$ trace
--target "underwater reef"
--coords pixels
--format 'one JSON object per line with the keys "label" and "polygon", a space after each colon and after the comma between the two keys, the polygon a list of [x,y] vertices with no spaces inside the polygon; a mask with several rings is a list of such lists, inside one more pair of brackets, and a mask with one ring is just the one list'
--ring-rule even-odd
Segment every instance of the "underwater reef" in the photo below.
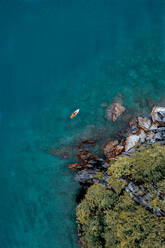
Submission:
{"label": "underwater reef", "polygon": [[[117,138],[108,140],[102,147],[104,155],[101,157],[90,152],[88,147],[96,145],[94,140],[82,140],[78,147],[77,158],[77,162],[70,164],[69,168],[75,171],[75,180],[82,185],[81,195],[78,198],[79,203],[76,210],[78,229],[78,234],[80,246],[84,248],[141,248],[161,248],[165,247],[165,154],[165,107],[154,106],[149,117],[138,117],[130,120],[127,129],[123,131],[124,135]],[[114,122],[126,109],[122,106],[120,102],[116,109],[116,103],[114,103],[106,109],[106,115],[110,116],[109,120]],[[118,106],[120,106],[120,112]]]}

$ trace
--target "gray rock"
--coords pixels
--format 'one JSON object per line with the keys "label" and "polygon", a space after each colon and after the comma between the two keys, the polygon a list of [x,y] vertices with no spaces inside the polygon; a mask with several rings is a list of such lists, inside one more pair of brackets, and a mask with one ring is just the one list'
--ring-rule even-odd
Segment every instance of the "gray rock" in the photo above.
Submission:
{"label": "gray rock", "polygon": [[128,155],[128,157],[132,154],[138,151],[140,149],[136,148],[132,147],[134,148],[129,149],[127,152],[123,152],[121,156],[119,157],[127,157]]}
{"label": "gray rock", "polygon": [[84,170],[78,171],[75,176],[75,180],[79,182],[80,183],[89,183],[87,182],[94,180],[92,179],[96,176],[96,172],[98,172],[93,170],[94,169],[86,169]]}
{"label": "gray rock", "polygon": [[165,212],[159,208],[154,208],[148,204],[153,200],[151,199],[153,199],[151,194],[147,192],[145,192],[144,188],[141,186],[136,185],[132,182],[129,182],[126,188],[125,189],[126,192],[129,192],[130,197],[137,203],[139,204],[147,210],[148,210],[154,214],[158,217],[165,217]]}
{"label": "gray rock", "polygon": [[106,180],[102,179],[98,179],[94,178],[93,180],[94,182],[99,184],[103,186],[108,188],[108,184]]}
{"label": "gray rock", "polygon": [[100,158],[95,158],[97,159],[94,159],[90,161],[89,162],[87,166],[89,168],[97,168],[101,169],[105,168],[105,169],[109,168],[110,165],[107,163],[106,163],[104,159]]}
{"label": "gray rock", "polygon": [[157,141],[164,139],[163,138],[162,132],[157,132],[154,136],[154,140]]}
{"label": "gray rock", "polygon": [[134,134],[127,137],[125,143],[125,151],[127,152],[135,146],[137,142],[139,142],[144,143],[146,138],[147,137],[145,132],[143,132],[145,131],[141,129],[139,133],[140,134]]}

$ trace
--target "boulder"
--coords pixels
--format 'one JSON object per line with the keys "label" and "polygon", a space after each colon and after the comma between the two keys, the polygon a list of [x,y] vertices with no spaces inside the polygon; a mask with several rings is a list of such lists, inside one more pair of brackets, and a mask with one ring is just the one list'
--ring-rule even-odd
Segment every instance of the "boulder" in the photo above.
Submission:
{"label": "boulder", "polygon": [[139,143],[139,138],[140,140],[139,135],[132,134],[134,135],[131,135],[126,138],[125,147],[125,151],[127,152],[128,151],[135,146],[138,141]]}
{"label": "boulder", "polygon": [[90,161],[89,162],[87,165],[88,168],[93,168],[101,170],[100,171],[104,169],[106,169],[110,166],[109,163],[105,162],[105,160],[101,158],[98,158],[94,159]]}
{"label": "boulder", "polygon": [[106,118],[111,121],[113,122],[117,120],[120,115],[125,111],[125,107],[123,106],[119,103],[113,103],[112,105],[107,108],[106,113]]}
{"label": "boulder", "polygon": [[146,138],[147,137],[145,132],[143,131],[145,130],[140,130],[139,133],[135,134],[133,134],[127,137],[125,141],[125,150],[126,152],[133,148],[136,144],[137,142],[144,143]]}
{"label": "boulder", "polygon": [[96,171],[92,170],[94,169],[88,170],[90,169],[86,169],[84,170],[78,171],[75,176],[75,180],[79,182],[79,183],[83,183],[83,184],[92,182],[93,179],[96,175]]}
{"label": "boulder", "polygon": [[109,164],[105,162],[105,160],[94,155],[87,151],[83,149],[79,149],[79,150],[77,154],[77,160],[81,162],[77,163],[73,163],[69,165],[70,170],[71,169],[78,170],[91,169],[101,171],[108,168],[109,166]]}
{"label": "boulder", "polygon": [[151,120],[145,117],[146,118],[140,117],[138,117],[138,126],[139,128],[145,130],[143,131],[148,132],[150,130],[151,124]]}
{"label": "boulder", "polygon": [[151,116],[154,123],[155,123],[155,122],[162,126],[165,126],[165,107],[155,107],[152,109]]}
{"label": "boulder", "polygon": [[136,134],[138,131],[139,130],[138,125],[138,121],[135,117],[135,119],[133,119],[129,122],[130,130],[132,134]]}
{"label": "boulder", "polygon": [[123,147],[122,143],[119,144],[118,140],[112,139],[114,140],[111,140],[104,144],[103,148],[104,152],[104,154],[109,161],[112,158],[114,158],[120,154],[121,154],[121,153],[124,149],[124,145]]}

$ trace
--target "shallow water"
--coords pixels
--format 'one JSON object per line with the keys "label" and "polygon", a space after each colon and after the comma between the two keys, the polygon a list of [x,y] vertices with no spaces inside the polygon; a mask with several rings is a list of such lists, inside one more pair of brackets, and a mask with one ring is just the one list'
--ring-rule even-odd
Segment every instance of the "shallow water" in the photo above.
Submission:
{"label": "shallow water", "polygon": [[[99,146],[108,139],[120,128],[125,125],[129,115],[140,114],[144,115],[148,114],[154,104],[165,104],[164,96],[165,78],[164,68],[165,62],[165,42],[164,38],[165,24],[165,3],[161,0],[124,0],[106,0],[102,1],[92,0],[53,1],[47,0],[27,0],[5,1],[1,0],[0,5],[0,26],[1,30],[0,49],[0,128],[1,139],[0,146],[1,171],[0,176],[0,243],[2,248],[78,248],[75,219],[76,195],[79,187],[74,180],[74,174],[67,169],[67,163],[75,159],[65,160],[51,156],[45,152],[45,149],[69,145],[70,153],[72,153],[72,147],[80,137],[95,138]],[[113,125],[104,118],[106,106],[116,97],[122,100],[128,111]],[[80,108],[80,114],[73,120],[68,119],[70,115],[76,108]]]}

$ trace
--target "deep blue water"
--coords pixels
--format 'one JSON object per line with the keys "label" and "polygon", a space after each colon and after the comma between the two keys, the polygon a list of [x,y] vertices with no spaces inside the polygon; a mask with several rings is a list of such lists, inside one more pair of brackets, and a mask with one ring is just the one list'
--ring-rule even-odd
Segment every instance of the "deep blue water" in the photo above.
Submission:
{"label": "deep blue water", "polygon": [[[75,217],[76,195],[79,187],[74,180],[74,174],[68,170],[67,165],[69,161],[48,155],[44,150],[49,147],[56,147],[72,144],[79,136],[99,138],[103,141],[111,136],[112,132],[115,127],[104,118],[105,103],[110,103],[116,95],[122,95],[123,103],[132,114],[136,112],[146,114],[151,110],[151,102],[165,104],[164,98],[165,76],[164,68],[165,62],[165,2],[161,0],[78,0],[0,0],[0,128],[0,248],[78,248]],[[80,115],[72,121],[68,118],[76,108],[80,108]],[[114,126],[122,126],[119,121]]]}

